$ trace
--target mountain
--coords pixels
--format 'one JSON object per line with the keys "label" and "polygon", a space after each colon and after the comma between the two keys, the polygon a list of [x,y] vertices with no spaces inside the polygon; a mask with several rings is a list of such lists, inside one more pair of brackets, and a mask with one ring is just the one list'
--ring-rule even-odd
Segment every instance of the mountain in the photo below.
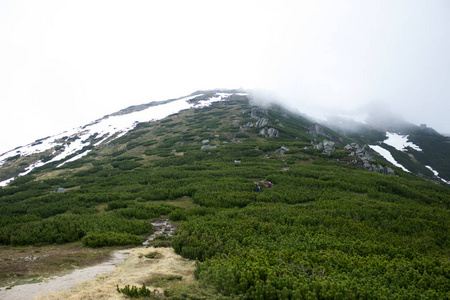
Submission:
{"label": "mountain", "polygon": [[[112,145],[114,141],[146,122],[154,122],[187,109],[193,109],[208,106],[215,102],[236,99],[248,102],[248,94],[238,91],[203,91],[182,98],[156,102],[130,107],[104,117],[84,126],[67,131],[55,136],[46,137],[26,146],[20,147],[0,155],[0,186],[5,186],[15,178],[25,175],[40,167],[47,165],[58,168],[69,162],[75,161],[104,145]],[[347,137],[346,141],[370,146],[376,157],[406,171],[431,180],[437,180],[448,184],[450,180],[450,137],[443,136],[425,125],[416,126],[390,115],[378,115],[366,124],[337,118],[331,119],[323,124],[318,124],[303,116],[301,123],[311,126],[302,130],[311,136],[302,139],[306,141],[317,141],[317,137],[333,139],[339,145],[344,146],[342,136]],[[244,131],[249,127],[263,128],[267,126],[258,122],[243,124],[239,130]],[[269,120],[263,116],[257,116],[253,115],[252,118]],[[323,127],[328,125],[330,134],[324,132]],[[366,169],[373,169],[371,165],[366,164]],[[280,125],[275,123],[273,129]],[[290,113],[285,111],[286,116]]]}
{"label": "mountain", "polygon": [[[117,246],[142,243],[142,238],[152,233],[151,221],[165,214],[178,228],[173,238],[163,238],[152,241],[151,246],[171,246],[183,257],[198,261],[195,272],[196,281],[165,286],[164,296],[177,299],[247,298],[275,299],[420,298],[441,299],[447,297],[450,284],[448,253],[450,249],[450,190],[448,186],[448,139],[431,129],[402,122],[363,124],[340,120],[321,124],[307,117],[294,114],[275,104],[257,105],[258,101],[242,91],[216,91],[197,91],[186,97],[130,107],[59,135],[45,138],[0,155],[0,178],[4,187],[0,189],[0,242],[5,249],[29,245],[33,247],[52,244],[82,243],[87,247]],[[3,275],[0,282],[6,284],[14,277]],[[4,266],[0,259],[0,275]]]}

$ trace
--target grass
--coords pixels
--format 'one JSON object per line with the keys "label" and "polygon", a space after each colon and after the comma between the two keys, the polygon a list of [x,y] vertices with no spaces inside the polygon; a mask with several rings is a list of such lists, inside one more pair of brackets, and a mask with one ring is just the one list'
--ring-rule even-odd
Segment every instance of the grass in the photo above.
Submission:
{"label": "grass", "polygon": [[112,251],[116,250],[117,248],[92,249],[84,247],[80,242],[70,244],[45,246],[39,247],[34,246],[24,247],[18,247],[4,246],[0,247],[0,286],[10,286],[35,282],[39,282],[42,278],[59,274],[66,273],[74,269],[85,267],[97,264],[107,259]]}

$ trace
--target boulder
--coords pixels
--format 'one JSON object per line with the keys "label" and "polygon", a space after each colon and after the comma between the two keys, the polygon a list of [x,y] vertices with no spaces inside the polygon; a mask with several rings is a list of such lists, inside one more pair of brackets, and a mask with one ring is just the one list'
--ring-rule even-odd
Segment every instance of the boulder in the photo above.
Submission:
{"label": "boulder", "polygon": [[66,191],[66,189],[61,187],[60,187],[56,189],[55,192],[56,193],[65,193]]}
{"label": "boulder", "polygon": [[386,166],[385,168],[386,172],[386,174],[391,175],[395,175],[395,171],[391,168]]}
{"label": "boulder", "polygon": [[324,140],[323,143],[323,153],[326,154],[330,155],[334,150],[335,152],[335,143],[332,141]]}
{"label": "boulder", "polygon": [[277,129],[273,128],[269,128],[265,127],[258,133],[264,136],[266,137],[264,138],[275,138],[279,137],[279,131]]}
{"label": "boulder", "polygon": [[316,145],[314,145],[314,148],[319,150],[323,150],[324,147],[323,142],[320,142]]}
{"label": "boulder", "polygon": [[280,147],[280,148],[276,150],[276,152],[281,154],[283,155],[286,153],[284,152],[290,150],[285,146],[284,146]]}
{"label": "boulder", "polygon": [[206,139],[204,140],[202,140],[202,144],[206,144],[210,142],[210,140]]}

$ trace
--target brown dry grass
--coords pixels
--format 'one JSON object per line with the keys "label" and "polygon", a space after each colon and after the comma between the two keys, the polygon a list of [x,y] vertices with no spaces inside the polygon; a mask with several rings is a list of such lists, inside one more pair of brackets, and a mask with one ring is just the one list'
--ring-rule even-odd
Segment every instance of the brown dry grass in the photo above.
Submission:
{"label": "brown dry grass", "polygon": [[4,286],[14,284],[19,284],[28,280],[35,278],[51,276],[69,272],[74,269],[97,264],[108,259],[112,251],[118,248],[98,249],[86,248],[79,242],[70,244],[45,246],[39,247],[34,246],[24,247],[18,247],[6,246],[0,247],[0,286]]}
{"label": "brown dry grass", "polygon": [[[154,248],[135,248],[131,250],[129,258],[122,264],[117,266],[113,272],[108,274],[99,275],[95,279],[78,284],[69,291],[53,292],[43,296],[39,296],[35,298],[40,300],[69,299],[73,300],[78,299],[127,299],[127,297],[117,292],[116,287],[117,285],[122,288],[127,285],[141,287],[144,282],[150,290],[156,289],[162,294],[165,289],[178,284],[192,283],[194,279],[193,273],[195,262],[185,259],[174,253],[173,248]],[[149,259],[144,256],[155,252],[159,253],[159,258]]]}

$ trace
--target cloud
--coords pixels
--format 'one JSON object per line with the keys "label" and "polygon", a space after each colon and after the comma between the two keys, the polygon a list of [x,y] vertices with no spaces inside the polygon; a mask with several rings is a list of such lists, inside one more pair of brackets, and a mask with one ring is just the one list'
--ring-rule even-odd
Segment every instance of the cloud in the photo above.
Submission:
{"label": "cloud", "polygon": [[336,111],[352,111],[370,101],[383,101],[411,122],[426,123],[440,131],[450,132],[450,125],[447,120],[450,73],[450,22],[447,16],[449,5],[446,1],[379,1],[375,2],[345,1],[135,1],[128,3],[117,1],[22,1],[1,1],[0,16],[3,21],[0,31],[0,41],[7,46],[0,49],[0,118],[0,138],[14,146],[46,135],[49,127],[59,131],[81,124],[131,105],[186,95],[196,90],[220,87],[270,90],[284,103],[305,113],[320,117]]}

